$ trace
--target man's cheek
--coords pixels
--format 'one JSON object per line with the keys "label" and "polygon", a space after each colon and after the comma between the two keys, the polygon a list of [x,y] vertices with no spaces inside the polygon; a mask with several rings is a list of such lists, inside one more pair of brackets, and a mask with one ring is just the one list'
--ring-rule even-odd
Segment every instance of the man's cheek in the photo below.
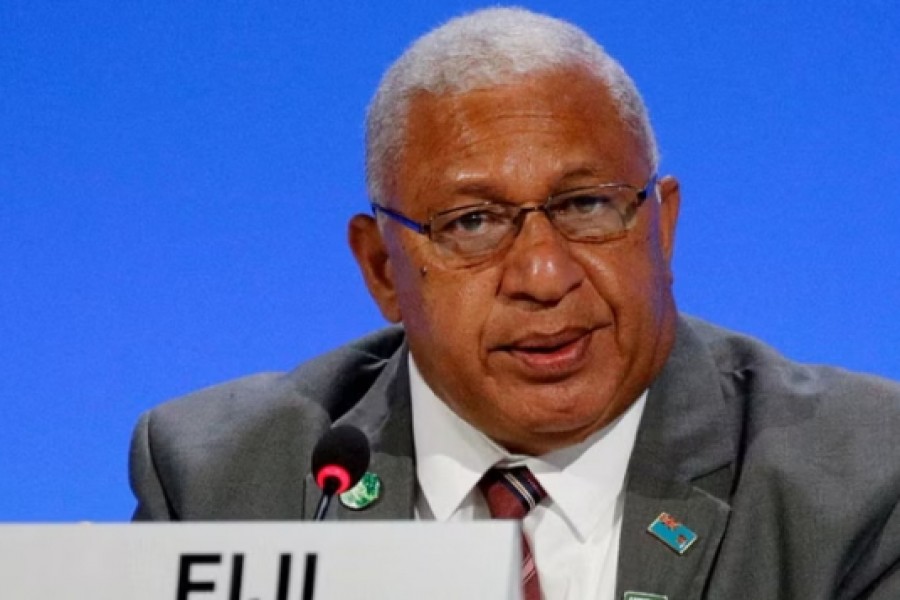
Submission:
{"label": "man's cheek", "polygon": [[423,300],[428,304],[428,311],[437,318],[457,322],[465,315],[466,320],[478,319],[478,315],[483,312],[484,302],[478,301],[479,295],[473,290],[467,289],[466,286],[458,286],[448,285],[430,290]]}

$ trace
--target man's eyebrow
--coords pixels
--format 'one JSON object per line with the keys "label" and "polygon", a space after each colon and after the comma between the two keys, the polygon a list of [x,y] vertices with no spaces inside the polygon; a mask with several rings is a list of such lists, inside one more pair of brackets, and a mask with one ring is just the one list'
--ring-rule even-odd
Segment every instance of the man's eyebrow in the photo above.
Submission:
{"label": "man's eyebrow", "polygon": [[[493,184],[488,181],[474,179],[466,181],[462,181],[457,184],[451,183],[446,186],[446,191],[453,196],[501,202],[512,202],[503,187]],[[542,194],[540,189],[535,191],[533,200],[537,201],[566,187],[573,180],[588,178],[596,180],[592,183],[600,183],[612,181],[608,175],[609,169],[587,165],[577,165],[572,168],[565,170],[555,181],[546,193]]]}
{"label": "man's eyebrow", "polygon": [[452,187],[451,190],[454,196],[462,196],[485,200],[498,201],[509,201],[505,194],[496,186],[483,182],[469,182],[456,187]]}
{"label": "man's eyebrow", "polygon": [[605,180],[608,178],[603,175],[606,171],[605,169],[587,165],[583,165],[568,170],[557,180],[557,184],[573,179],[590,177]]}

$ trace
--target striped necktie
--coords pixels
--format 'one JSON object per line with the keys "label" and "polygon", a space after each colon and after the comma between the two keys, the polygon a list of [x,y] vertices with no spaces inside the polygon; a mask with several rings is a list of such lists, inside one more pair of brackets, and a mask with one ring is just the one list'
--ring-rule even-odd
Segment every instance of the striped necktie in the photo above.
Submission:
{"label": "striped necktie", "polygon": [[[547,494],[527,467],[516,467],[511,469],[491,468],[478,484],[487,502],[492,518],[522,520]],[[523,556],[522,567],[523,600],[540,600],[541,596],[538,574],[528,541],[523,532],[522,541]]]}

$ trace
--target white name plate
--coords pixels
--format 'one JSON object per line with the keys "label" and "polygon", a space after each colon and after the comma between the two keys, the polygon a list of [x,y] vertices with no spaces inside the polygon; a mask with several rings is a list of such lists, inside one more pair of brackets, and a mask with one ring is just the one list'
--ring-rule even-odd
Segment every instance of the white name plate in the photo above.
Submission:
{"label": "white name plate", "polygon": [[520,533],[514,522],[484,522],[449,524],[422,522],[356,522],[307,523],[289,522],[240,523],[16,525],[0,525],[0,597],[11,600],[289,600],[380,599],[452,600],[481,598],[520,600]]}

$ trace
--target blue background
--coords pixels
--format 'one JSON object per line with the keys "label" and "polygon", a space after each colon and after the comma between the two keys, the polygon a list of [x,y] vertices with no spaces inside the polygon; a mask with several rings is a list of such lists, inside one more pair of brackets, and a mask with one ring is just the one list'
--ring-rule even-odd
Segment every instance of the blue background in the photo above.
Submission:
{"label": "blue background", "polygon": [[[3,0],[0,11],[0,521],[125,520],[133,506],[126,478],[127,444],[137,414],[164,399],[249,372],[283,369],[381,325],[345,244],[346,220],[367,205],[363,179],[362,128],[363,112],[383,70],[416,36],[454,15],[479,6],[472,2],[131,2]],[[838,364],[900,380],[900,281],[900,4],[892,0],[725,3],[717,1],[645,0],[524,3],[575,22],[597,38],[632,73],[649,106],[663,154],[662,170],[682,180],[683,207],[675,262],[677,295],[682,309],[765,339],[795,359]]]}

